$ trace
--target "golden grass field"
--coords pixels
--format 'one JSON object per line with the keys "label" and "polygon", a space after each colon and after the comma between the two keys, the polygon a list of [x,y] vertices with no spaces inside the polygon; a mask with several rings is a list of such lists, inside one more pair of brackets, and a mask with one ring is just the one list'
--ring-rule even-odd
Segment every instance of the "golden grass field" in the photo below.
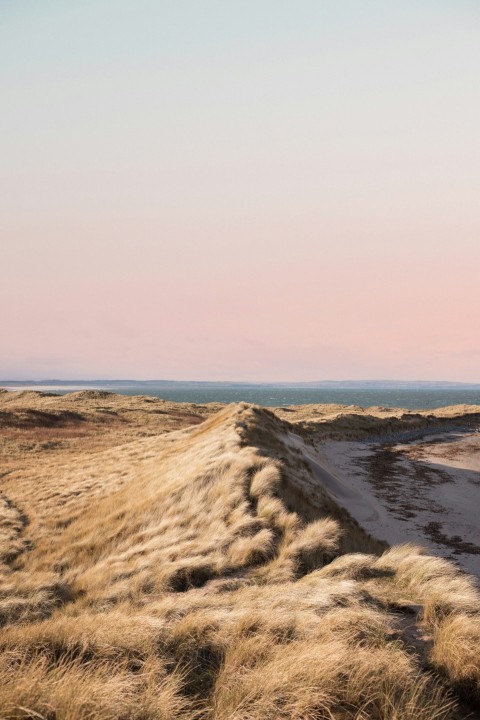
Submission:
{"label": "golden grass field", "polygon": [[413,545],[389,548],[365,532],[313,478],[301,448],[326,438],[352,438],[460,422],[473,428],[480,422],[480,408],[459,407],[420,413],[326,406],[307,406],[271,411],[244,404],[227,406],[178,404],[147,397],[128,397],[88,391],[59,396],[30,392],[0,392],[0,514],[1,585],[0,590],[0,717],[9,720],[423,720],[476,718],[480,707],[480,596],[474,580],[443,558],[429,556]]}

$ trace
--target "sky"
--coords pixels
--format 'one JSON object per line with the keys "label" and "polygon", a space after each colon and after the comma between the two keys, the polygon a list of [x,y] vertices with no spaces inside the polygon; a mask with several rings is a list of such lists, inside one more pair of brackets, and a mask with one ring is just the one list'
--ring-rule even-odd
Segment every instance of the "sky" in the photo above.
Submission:
{"label": "sky", "polygon": [[472,0],[169,0],[0,0],[0,379],[103,379],[107,378],[284,381],[392,378],[480,382],[480,5]]}

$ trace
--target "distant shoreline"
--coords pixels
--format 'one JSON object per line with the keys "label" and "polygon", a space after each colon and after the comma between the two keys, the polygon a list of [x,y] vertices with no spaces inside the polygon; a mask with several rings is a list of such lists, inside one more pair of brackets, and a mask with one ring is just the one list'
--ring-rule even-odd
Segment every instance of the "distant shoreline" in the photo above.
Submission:
{"label": "distant shoreline", "polygon": [[266,407],[285,407],[299,405],[336,405],[357,406],[363,408],[372,407],[403,408],[407,410],[426,410],[455,405],[480,405],[480,385],[451,384],[447,385],[433,384],[393,386],[377,385],[346,385],[341,383],[318,386],[307,385],[212,383],[173,381],[146,382],[134,381],[69,381],[0,382],[0,388],[10,391],[36,391],[60,394],[89,390],[98,390],[129,396],[151,396],[174,402],[200,404],[245,402]]}
{"label": "distant shoreline", "polygon": [[73,387],[88,388],[109,387],[130,387],[151,385],[157,387],[178,387],[183,386],[213,388],[235,388],[239,387],[250,388],[321,389],[429,389],[480,388],[480,383],[475,383],[455,381],[431,381],[421,380],[413,381],[391,380],[331,380],[300,382],[270,382],[183,380],[167,380],[97,379],[88,380],[82,379],[57,379],[29,380],[6,379],[0,381],[0,387]]}

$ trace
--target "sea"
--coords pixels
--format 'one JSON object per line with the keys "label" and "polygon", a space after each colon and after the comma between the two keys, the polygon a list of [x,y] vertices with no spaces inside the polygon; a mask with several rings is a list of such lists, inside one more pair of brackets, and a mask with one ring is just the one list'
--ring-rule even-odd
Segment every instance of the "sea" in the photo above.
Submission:
{"label": "sea", "polygon": [[149,395],[172,401],[204,404],[212,402],[233,403],[244,401],[266,407],[278,407],[295,405],[332,403],[365,407],[377,406],[389,408],[398,407],[414,410],[421,409],[432,409],[449,405],[465,404],[480,405],[480,385],[435,384],[394,386],[386,384],[373,384],[369,385],[332,383],[319,387],[265,384],[154,381],[54,381],[0,381],[0,386],[9,390],[23,390],[30,389],[61,394],[87,389],[104,390],[131,396],[138,395]]}

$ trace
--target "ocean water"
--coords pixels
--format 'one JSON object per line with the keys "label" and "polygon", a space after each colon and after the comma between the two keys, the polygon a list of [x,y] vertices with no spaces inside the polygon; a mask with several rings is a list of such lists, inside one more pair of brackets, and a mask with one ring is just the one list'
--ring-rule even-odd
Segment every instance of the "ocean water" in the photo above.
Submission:
{"label": "ocean water", "polygon": [[138,382],[130,384],[126,382],[84,382],[78,381],[74,383],[0,383],[1,386],[11,390],[35,389],[63,394],[67,392],[89,389],[100,389],[127,395],[150,395],[173,401],[201,404],[212,402],[230,403],[243,401],[269,407],[293,405],[331,403],[348,405],[394,407],[400,407],[413,410],[420,409],[432,409],[448,405],[463,404],[473,404],[480,405],[480,385],[463,387],[437,388],[340,387],[324,388],[291,387],[268,385],[232,385],[192,383],[183,382],[159,384]]}

